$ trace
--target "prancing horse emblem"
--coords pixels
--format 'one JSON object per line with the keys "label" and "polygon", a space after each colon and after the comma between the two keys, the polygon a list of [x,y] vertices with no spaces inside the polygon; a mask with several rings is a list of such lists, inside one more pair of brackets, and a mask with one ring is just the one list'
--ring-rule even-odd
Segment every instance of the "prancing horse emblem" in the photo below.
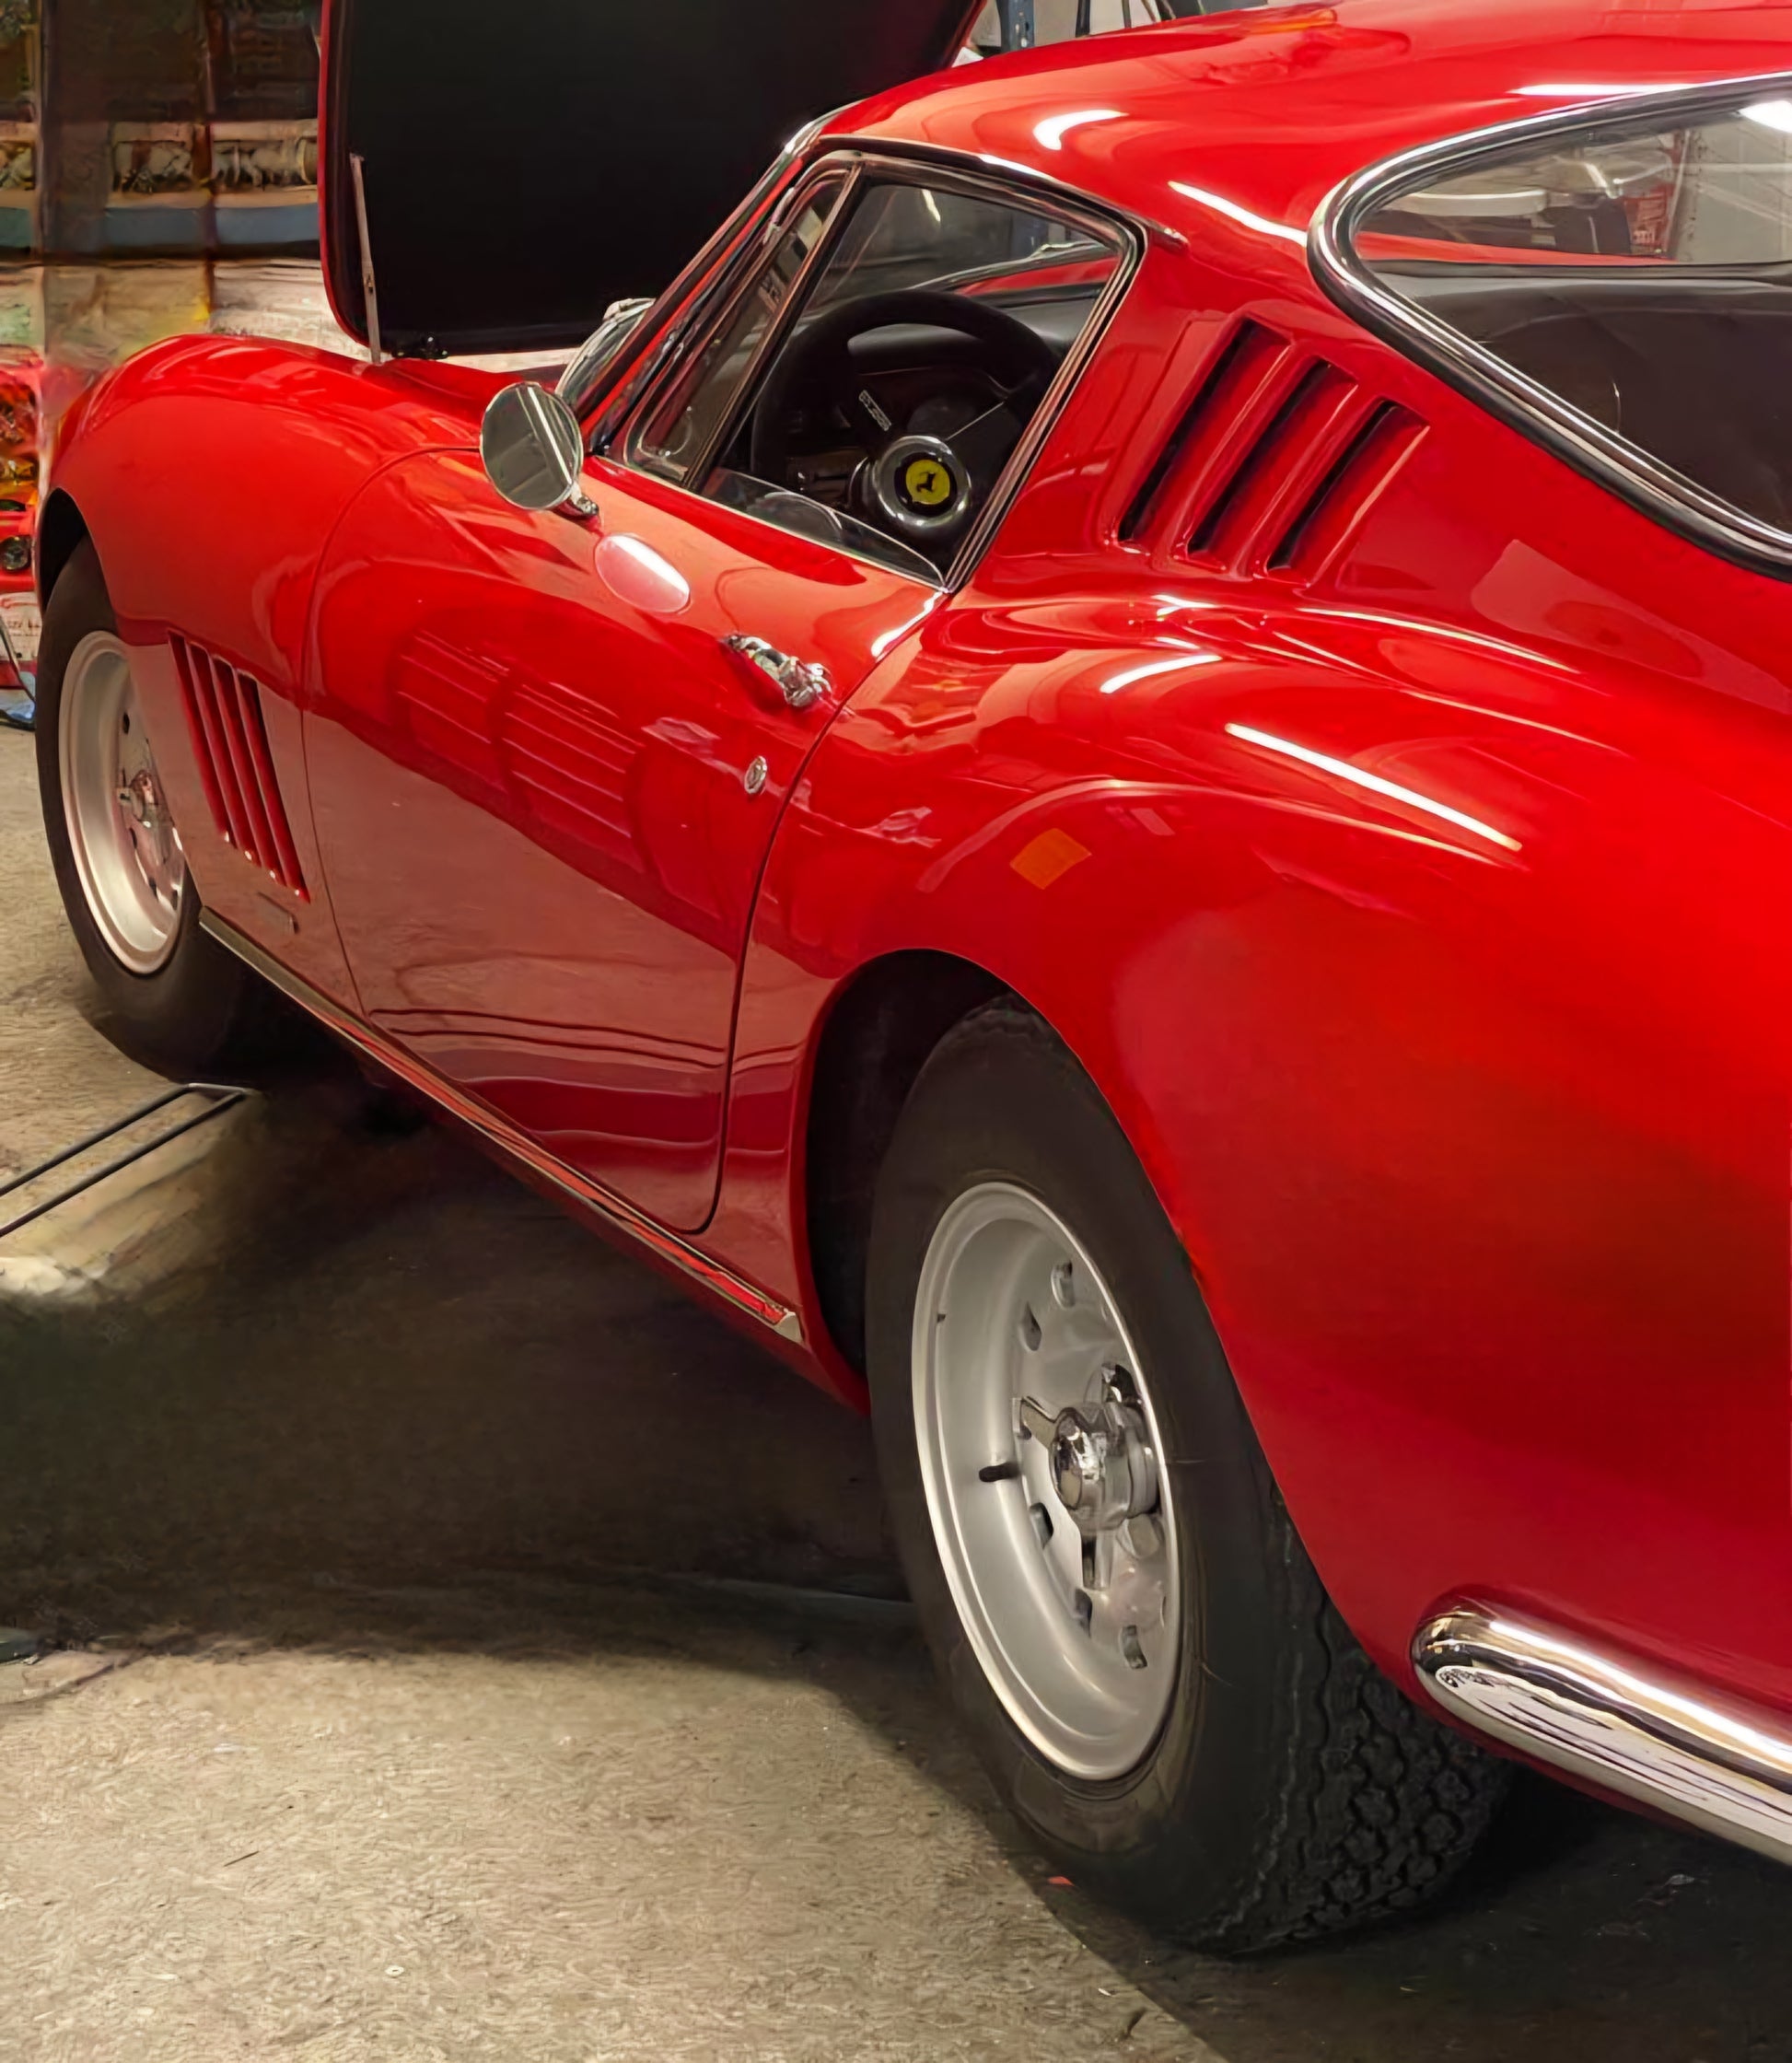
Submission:
{"label": "prancing horse emblem", "polygon": [[908,498],[919,507],[937,508],[949,501],[954,492],[954,484],[951,474],[940,461],[931,457],[923,456],[913,459],[904,470],[903,485]]}

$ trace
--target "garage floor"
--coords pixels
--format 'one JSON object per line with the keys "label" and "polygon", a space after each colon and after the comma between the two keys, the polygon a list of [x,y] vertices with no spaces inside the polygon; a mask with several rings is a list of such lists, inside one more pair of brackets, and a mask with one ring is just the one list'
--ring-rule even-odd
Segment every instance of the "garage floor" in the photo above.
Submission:
{"label": "garage floor", "polygon": [[[1740,1855],[1612,1813],[1540,1783],[1522,1790],[1495,1853],[1437,1917],[1351,1944],[1233,1969],[1158,1945],[1055,1882],[1018,1844],[942,1712],[885,1550],[866,1428],[434,1127],[401,1127],[323,1053],[271,1092],[0,1246],[0,1613],[58,1644],[43,1661],[0,1669],[0,2057],[143,2063],[505,2057],[507,2063],[895,2063],[1356,2059],[1356,2063],[1714,2063],[1792,2057],[1792,1879]],[[0,732],[0,1175],[136,1102],[153,1087],[99,1033],[41,848],[28,738]]]}

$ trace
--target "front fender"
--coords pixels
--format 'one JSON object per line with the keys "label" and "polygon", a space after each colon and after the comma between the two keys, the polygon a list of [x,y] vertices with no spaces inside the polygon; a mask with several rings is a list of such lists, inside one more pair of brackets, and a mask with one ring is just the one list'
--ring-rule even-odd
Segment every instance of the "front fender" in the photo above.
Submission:
{"label": "front fender", "polygon": [[[321,351],[240,338],[193,336],[157,345],[127,362],[84,396],[66,420],[39,540],[47,572],[87,533],[96,547],[193,878],[205,904],[333,998],[354,996],[330,911],[311,827],[301,732],[301,688],[308,619],[320,555],[344,508],[368,478],[409,450],[473,441],[483,387],[471,376],[464,402],[439,367],[434,377],[368,366]],[[170,639],[175,635],[252,683],[295,860],[280,877],[249,861],[226,835],[202,766]]]}

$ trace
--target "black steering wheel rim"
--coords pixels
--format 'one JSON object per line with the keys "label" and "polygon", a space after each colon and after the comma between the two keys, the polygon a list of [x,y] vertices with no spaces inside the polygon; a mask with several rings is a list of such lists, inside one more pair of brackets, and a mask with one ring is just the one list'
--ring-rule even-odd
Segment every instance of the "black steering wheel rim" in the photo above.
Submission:
{"label": "black steering wheel rim", "polygon": [[914,323],[956,332],[983,344],[1007,366],[1017,387],[1036,380],[1041,392],[1057,370],[1057,356],[1051,344],[999,305],[972,296],[927,288],[909,288],[854,298],[818,319],[785,346],[754,407],[749,461],[753,477],[782,487],[789,457],[788,419],[798,387],[820,375],[832,393],[838,382],[831,376],[850,364],[846,355],[854,339],[881,328]]}

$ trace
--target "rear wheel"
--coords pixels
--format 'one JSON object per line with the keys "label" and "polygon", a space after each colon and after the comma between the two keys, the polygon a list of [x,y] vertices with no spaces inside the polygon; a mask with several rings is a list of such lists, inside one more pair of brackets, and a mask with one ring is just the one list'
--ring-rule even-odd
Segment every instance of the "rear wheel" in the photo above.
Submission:
{"label": "rear wheel", "polygon": [[41,798],[47,838],[68,921],[106,1004],[108,1030],[134,1055],[173,1075],[192,1074],[238,1059],[257,1042],[266,1021],[269,997],[253,974],[199,928],[200,904],[188,871],[185,849],[164,791],[157,748],[92,544],[82,543],[56,584],[45,612],[35,727]]}
{"label": "rear wheel", "polygon": [[1007,1800],[1044,1848],[1074,1878],[1187,1941],[1239,1953],[1358,1924],[1414,1906],[1440,1887],[1476,1845],[1503,1787],[1504,1767],[1411,1705],[1368,1661],[1327,1600],[1270,1477],[1182,1250],[1111,1114],[1067,1051],[1031,1013],[1006,1002],[978,1012],[947,1038],[917,1081],[879,1178],[870,1263],[868,1345],[876,1430],[894,1523],[918,1612],[958,1708]]}

